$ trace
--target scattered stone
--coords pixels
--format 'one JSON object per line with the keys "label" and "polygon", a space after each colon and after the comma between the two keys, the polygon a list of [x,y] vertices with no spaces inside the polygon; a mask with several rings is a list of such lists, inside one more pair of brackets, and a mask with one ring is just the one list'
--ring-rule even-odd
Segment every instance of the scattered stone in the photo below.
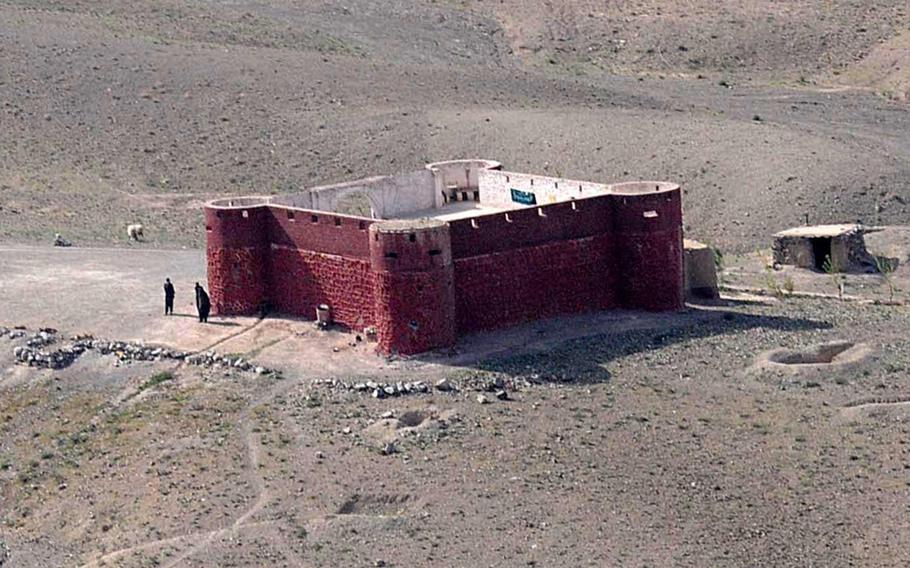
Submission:
{"label": "scattered stone", "polygon": [[392,442],[387,442],[384,446],[381,451],[382,455],[391,455],[397,453],[397,449],[396,445]]}
{"label": "scattered stone", "polygon": [[[232,368],[242,371],[249,371],[255,368],[241,357],[230,357],[220,356],[212,352],[194,354],[162,347],[153,347],[140,343],[94,339],[90,334],[75,335],[69,344],[52,351],[42,349],[59,341],[57,329],[45,328],[29,336],[25,329],[14,329],[0,328],[0,336],[8,336],[13,339],[27,337],[25,344],[16,346],[13,350],[14,358],[21,364],[41,368],[62,369],[72,365],[85,351],[94,350],[103,355],[113,355],[116,359],[113,366],[119,367],[121,363],[130,363],[136,361],[160,361],[165,360],[184,361],[188,364],[218,369],[224,367]],[[261,375],[274,373],[274,371],[258,365],[254,371]]]}
{"label": "scattered stone", "polygon": [[446,378],[443,378],[435,383],[435,388],[442,392],[450,392],[456,390],[454,385]]}
{"label": "scattered stone", "polygon": [[505,390],[500,390],[495,393],[496,399],[504,401],[509,399],[508,392]]}
{"label": "scattered stone", "polygon": [[389,397],[395,397],[414,394],[430,393],[430,388],[428,384],[423,381],[384,383],[379,383],[375,381],[357,382],[348,382],[336,379],[317,379],[312,381],[312,384],[316,386],[327,386],[334,389],[345,390],[352,390],[358,392],[369,392],[373,398],[379,399]]}
{"label": "scattered stone", "polygon": [[481,404],[488,404],[490,401],[488,397],[482,394],[478,394],[476,398],[476,401]]}

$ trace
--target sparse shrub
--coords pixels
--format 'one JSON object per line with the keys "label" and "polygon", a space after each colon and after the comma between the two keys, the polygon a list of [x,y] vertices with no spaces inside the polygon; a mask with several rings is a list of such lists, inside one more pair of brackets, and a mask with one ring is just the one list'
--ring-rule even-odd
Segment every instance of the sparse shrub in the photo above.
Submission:
{"label": "sparse shrub", "polygon": [[152,388],[160,384],[174,380],[176,375],[169,371],[162,371],[153,375],[138,387],[139,392]]}
{"label": "sparse shrub", "polygon": [[765,271],[765,286],[772,295],[779,298],[783,297],[784,293],[783,289],[774,274],[773,270],[770,266],[766,266]]}
{"label": "sparse shrub", "polygon": [[795,285],[792,277],[788,276],[784,279],[783,288],[787,295],[792,295],[795,289]]}
{"label": "sparse shrub", "polygon": [[875,258],[875,266],[888,288],[889,292],[889,302],[894,302],[894,294],[897,290],[893,278],[893,273],[895,269],[895,264],[888,259],[876,256]]}
{"label": "sparse shrub", "polygon": [[843,301],[845,282],[845,276],[839,272],[839,269],[829,254],[825,259],[822,266],[824,272],[828,274],[837,290],[838,298]]}

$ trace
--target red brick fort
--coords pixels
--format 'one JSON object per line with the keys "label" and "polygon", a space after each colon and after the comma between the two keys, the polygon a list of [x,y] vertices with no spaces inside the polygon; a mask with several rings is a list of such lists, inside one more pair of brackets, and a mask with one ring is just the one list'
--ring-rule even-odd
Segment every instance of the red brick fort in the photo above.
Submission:
{"label": "red brick fort", "polygon": [[265,305],[280,312],[314,320],[317,305],[328,304],[334,321],[357,330],[376,327],[380,352],[411,354],[453,345],[460,335],[563,314],[618,308],[654,311],[679,310],[683,305],[683,257],[680,186],[662,181],[603,184],[503,171],[499,163],[486,160],[460,160],[430,164],[424,170],[402,175],[376,177],[312,189],[296,195],[216,199],[205,205],[208,279],[214,313],[226,315],[253,314]]}

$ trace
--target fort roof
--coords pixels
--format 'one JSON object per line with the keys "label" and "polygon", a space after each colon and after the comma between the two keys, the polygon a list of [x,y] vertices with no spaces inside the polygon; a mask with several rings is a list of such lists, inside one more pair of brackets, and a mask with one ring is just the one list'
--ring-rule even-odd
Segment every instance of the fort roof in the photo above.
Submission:
{"label": "fort roof", "polygon": [[429,163],[423,170],[398,175],[378,176],[314,187],[298,193],[273,196],[252,196],[213,199],[206,206],[213,209],[247,209],[260,206],[268,206],[310,212],[328,213],[363,219],[409,219],[434,218],[446,221],[469,218],[610,194],[641,195],[677,190],[679,185],[665,182],[638,181],[608,184],[502,170],[500,162],[480,159],[469,159]]}
{"label": "fort roof", "polygon": [[774,235],[775,238],[782,237],[807,238],[829,238],[852,234],[864,231],[864,226],[857,224],[830,224],[826,225],[804,226],[787,229],[779,232]]}

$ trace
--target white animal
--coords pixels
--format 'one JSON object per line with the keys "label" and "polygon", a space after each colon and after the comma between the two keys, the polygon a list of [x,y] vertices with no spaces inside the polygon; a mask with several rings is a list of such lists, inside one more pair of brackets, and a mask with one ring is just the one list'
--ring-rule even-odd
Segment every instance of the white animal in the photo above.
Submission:
{"label": "white animal", "polygon": [[144,240],[143,228],[143,224],[132,224],[127,227],[128,238],[131,240],[140,241]]}

